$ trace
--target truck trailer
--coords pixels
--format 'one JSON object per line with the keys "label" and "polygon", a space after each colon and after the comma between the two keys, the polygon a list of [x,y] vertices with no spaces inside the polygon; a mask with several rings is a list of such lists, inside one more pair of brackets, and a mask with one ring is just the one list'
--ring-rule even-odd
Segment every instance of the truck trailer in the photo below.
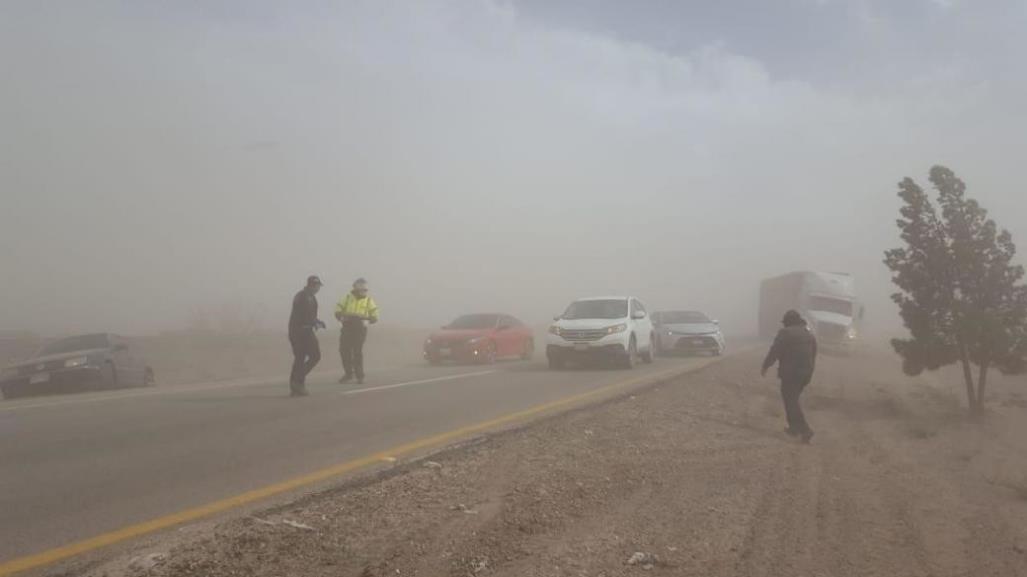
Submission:
{"label": "truck trailer", "polygon": [[759,334],[765,338],[773,337],[781,326],[781,321],[785,312],[790,309],[797,310],[807,322],[821,344],[831,347],[847,347],[857,339],[865,310],[857,297],[854,277],[847,273],[798,271],[765,280],[761,283],[759,309]]}

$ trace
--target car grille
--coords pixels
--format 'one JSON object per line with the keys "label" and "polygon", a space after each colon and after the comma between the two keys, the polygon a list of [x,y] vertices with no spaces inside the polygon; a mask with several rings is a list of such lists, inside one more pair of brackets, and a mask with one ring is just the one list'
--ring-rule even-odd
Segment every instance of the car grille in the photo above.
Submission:
{"label": "car grille", "polygon": [[680,348],[685,348],[699,346],[716,346],[717,342],[714,338],[707,336],[692,335],[690,336],[681,336],[675,345]]}
{"label": "car grille", "polygon": [[453,339],[455,340],[441,341],[433,341],[431,345],[432,348],[450,348],[450,349],[463,347],[466,342],[466,339]]}
{"label": "car grille", "polygon": [[845,326],[833,323],[817,323],[817,336],[828,341],[839,341],[844,340],[847,336],[847,329]]}
{"label": "car grille", "polygon": [[26,377],[48,371],[59,371],[64,369],[65,360],[51,360],[46,362],[32,362],[27,364],[23,364],[16,369],[17,373],[13,374],[14,377]]}
{"label": "car grille", "polygon": [[564,340],[582,342],[595,341],[599,340],[608,334],[605,329],[562,329],[560,335]]}
{"label": "car grille", "polygon": [[64,368],[64,360],[54,361],[34,363],[23,365],[18,367],[17,372],[18,376],[25,376],[34,374],[39,372],[48,371],[59,370]]}

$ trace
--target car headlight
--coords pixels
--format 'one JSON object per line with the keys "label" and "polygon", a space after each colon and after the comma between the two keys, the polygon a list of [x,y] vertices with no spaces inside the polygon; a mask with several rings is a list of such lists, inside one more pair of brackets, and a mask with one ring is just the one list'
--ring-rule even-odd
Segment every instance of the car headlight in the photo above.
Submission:
{"label": "car headlight", "polygon": [[548,332],[555,335],[560,336],[562,332],[562,328],[556,325],[553,325],[549,327]]}
{"label": "car headlight", "polygon": [[606,328],[606,334],[614,334],[623,332],[627,330],[627,324],[621,324],[611,326]]}
{"label": "car headlight", "polygon": [[88,357],[84,356],[66,360],[64,363],[64,368],[72,368],[84,366],[88,364]]}
{"label": "car headlight", "polygon": [[857,332],[855,328],[850,326],[847,330],[846,335],[848,339],[856,339],[857,337]]}

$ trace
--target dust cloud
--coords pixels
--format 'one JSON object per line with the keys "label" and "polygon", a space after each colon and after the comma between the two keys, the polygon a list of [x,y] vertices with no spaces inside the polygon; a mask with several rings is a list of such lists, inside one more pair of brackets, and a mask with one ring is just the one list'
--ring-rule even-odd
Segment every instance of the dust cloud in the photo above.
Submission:
{"label": "dust cloud", "polygon": [[504,310],[540,324],[576,296],[616,293],[636,294],[652,307],[704,308],[731,332],[754,332],[759,279],[799,268],[855,273],[872,325],[895,326],[882,250],[896,244],[894,183],[907,174],[921,179],[931,164],[946,163],[969,183],[971,191],[1021,243],[1027,234],[1027,198],[1017,188],[1025,84],[1017,57],[1024,52],[1025,9],[1020,3],[787,1],[774,6],[754,0],[711,6],[661,4],[644,9],[622,3],[459,0],[440,2],[45,2],[24,0],[0,4],[0,66],[6,73],[0,97],[0,211],[1,329],[51,334],[102,329],[138,334],[185,327],[220,310],[267,330],[283,330],[291,296],[309,273],[325,279],[320,306],[327,307],[358,276],[366,277],[388,323],[424,327],[467,311]]}

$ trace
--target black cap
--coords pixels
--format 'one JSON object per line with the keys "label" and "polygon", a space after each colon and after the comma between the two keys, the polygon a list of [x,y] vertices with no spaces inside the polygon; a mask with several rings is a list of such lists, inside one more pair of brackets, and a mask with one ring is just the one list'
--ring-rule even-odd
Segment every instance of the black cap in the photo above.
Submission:
{"label": "black cap", "polygon": [[323,284],[319,277],[315,275],[312,275],[307,278],[307,285],[310,286],[315,285],[319,285],[323,286]]}

